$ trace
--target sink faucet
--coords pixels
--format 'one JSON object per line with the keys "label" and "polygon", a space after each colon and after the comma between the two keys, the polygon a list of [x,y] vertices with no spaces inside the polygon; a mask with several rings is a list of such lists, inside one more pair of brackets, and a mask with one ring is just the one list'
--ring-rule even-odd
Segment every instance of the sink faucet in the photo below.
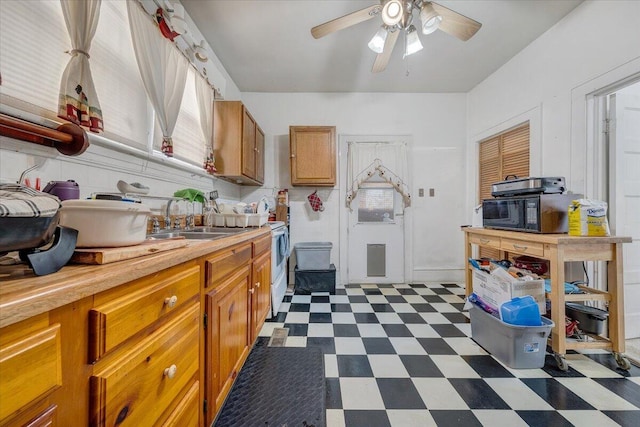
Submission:
{"label": "sink faucet", "polygon": [[160,229],[159,222],[158,218],[154,216],[149,219],[152,221],[152,228],[151,232],[154,233],[159,233]]}
{"label": "sink faucet", "polygon": [[171,210],[170,210],[173,199],[169,199],[166,208],[164,219],[165,230],[169,230],[172,228],[171,225],[171,219],[170,214]]}

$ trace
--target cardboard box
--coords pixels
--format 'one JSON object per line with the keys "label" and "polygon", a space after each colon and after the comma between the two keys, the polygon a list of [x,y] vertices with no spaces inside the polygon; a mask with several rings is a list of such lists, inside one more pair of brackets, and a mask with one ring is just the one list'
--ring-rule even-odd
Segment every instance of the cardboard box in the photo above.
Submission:
{"label": "cardboard box", "polygon": [[540,309],[540,314],[546,314],[546,309],[544,280],[516,280],[509,282],[506,278],[503,280],[494,274],[489,274],[475,268],[472,273],[472,282],[473,292],[487,304],[499,311],[500,305],[511,300],[512,298],[530,295],[535,299]]}

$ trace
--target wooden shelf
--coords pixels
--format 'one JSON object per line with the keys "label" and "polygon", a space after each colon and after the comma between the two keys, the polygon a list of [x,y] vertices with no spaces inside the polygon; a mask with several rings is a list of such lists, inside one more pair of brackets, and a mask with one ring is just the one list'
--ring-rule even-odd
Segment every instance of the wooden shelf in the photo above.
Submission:
{"label": "wooden shelf", "polygon": [[88,138],[84,129],[77,125],[70,123],[63,124],[54,129],[13,117],[0,112],[0,135],[33,143],[53,147],[63,154],[73,156],[81,154],[88,148],[89,144]]}

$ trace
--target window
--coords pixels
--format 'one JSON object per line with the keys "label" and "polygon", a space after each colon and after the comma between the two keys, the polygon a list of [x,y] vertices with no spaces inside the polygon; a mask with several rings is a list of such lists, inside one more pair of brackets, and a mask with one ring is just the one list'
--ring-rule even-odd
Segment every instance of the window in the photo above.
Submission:
{"label": "window", "polygon": [[[514,175],[518,177],[529,177],[529,153],[530,149],[529,132],[529,122],[516,128],[494,136],[480,143],[479,150],[479,184],[478,199],[480,203],[484,199],[491,198],[491,185],[496,182],[503,181],[507,176]],[[501,258],[499,250],[488,249],[483,247],[480,254],[481,257]]]}
{"label": "window", "polygon": [[358,222],[381,222],[390,223],[394,222],[394,195],[395,191],[393,187],[386,187],[374,188],[366,187],[360,189],[358,193]]}
{"label": "window", "polygon": [[[178,117],[172,138],[174,146],[174,156],[179,159],[201,166],[205,158],[205,142],[200,123],[198,104],[196,96],[195,78],[201,78],[195,75],[195,71],[190,67],[187,74],[186,84]],[[159,130],[155,133],[154,142],[154,149],[160,151],[162,140],[162,135],[158,128],[155,128]]]}
{"label": "window", "polygon": [[[0,1],[0,63],[2,103],[30,113],[57,121],[57,105],[60,79],[70,57],[65,53],[71,46],[59,1]],[[111,0],[101,2],[100,17],[90,53],[90,64],[96,89],[103,114],[105,137],[146,153],[150,150],[150,136],[154,128],[153,110],[146,94],[136,61],[130,34],[126,0]],[[201,167],[205,158],[205,144],[200,125],[194,83],[195,71],[190,69],[180,112],[174,133],[174,153],[176,158]],[[154,142],[153,147],[159,151],[160,144]]]}

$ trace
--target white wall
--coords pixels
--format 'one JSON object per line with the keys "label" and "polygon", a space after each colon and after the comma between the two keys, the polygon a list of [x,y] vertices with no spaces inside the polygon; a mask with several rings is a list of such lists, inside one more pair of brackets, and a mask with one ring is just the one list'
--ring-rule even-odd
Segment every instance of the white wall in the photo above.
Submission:
{"label": "white wall", "polygon": [[[90,145],[86,152],[78,156],[67,156],[59,154],[54,148],[45,147],[0,136],[0,183],[16,182],[24,170],[35,165],[42,165],[37,169],[26,174],[34,186],[36,177],[40,177],[43,189],[47,182],[73,179],[79,184],[80,198],[86,198],[94,192],[104,192],[119,193],[116,185],[119,180],[142,183],[150,188],[150,194],[157,196],[172,196],[175,191],[186,188],[193,188],[205,191],[216,189],[224,199],[238,200],[240,195],[238,186],[209,176],[197,175],[190,172],[169,167],[165,164],[152,162],[94,144]],[[164,201],[148,199],[144,202],[152,208],[160,208]],[[180,203],[179,208],[184,213],[187,207]]]}
{"label": "white wall", "polygon": [[[409,228],[413,234],[413,280],[460,280],[459,269],[463,255],[462,234],[459,229],[465,219],[464,208],[465,179],[464,168],[465,151],[466,107],[466,94],[311,93],[242,93],[242,100],[265,132],[267,169],[264,189],[242,189],[243,200],[254,200],[263,194],[271,195],[274,188],[288,188],[290,193],[291,243],[303,241],[329,241],[333,243],[331,259],[340,272],[342,278],[346,277],[340,263],[346,249],[340,245],[340,234],[346,227],[340,218],[346,208],[339,191],[346,181],[346,159],[339,157],[338,184],[334,189],[318,188],[318,192],[325,205],[325,212],[315,213],[310,210],[306,197],[315,187],[291,187],[289,167],[289,125],[336,125],[337,135],[410,135],[412,142],[409,155],[410,179],[413,203],[410,209],[413,220]],[[435,197],[418,198],[418,188],[435,189]]]}
{"label": "white wall", "polygon": [[586,94],[610,83],[604,76],[610,75],[612,81],[640,71],[640,1],[586,1],[471,91],[468,95],[468,182],[467,206],[473,206],[477,184],[477,170],[476,143],[482,138],[510,127],[522,120],[532,118],[532,175],[566,176],[569,190],[588,195],[590,189],[586,182],[593,173],[589,166],[586,139]]}

